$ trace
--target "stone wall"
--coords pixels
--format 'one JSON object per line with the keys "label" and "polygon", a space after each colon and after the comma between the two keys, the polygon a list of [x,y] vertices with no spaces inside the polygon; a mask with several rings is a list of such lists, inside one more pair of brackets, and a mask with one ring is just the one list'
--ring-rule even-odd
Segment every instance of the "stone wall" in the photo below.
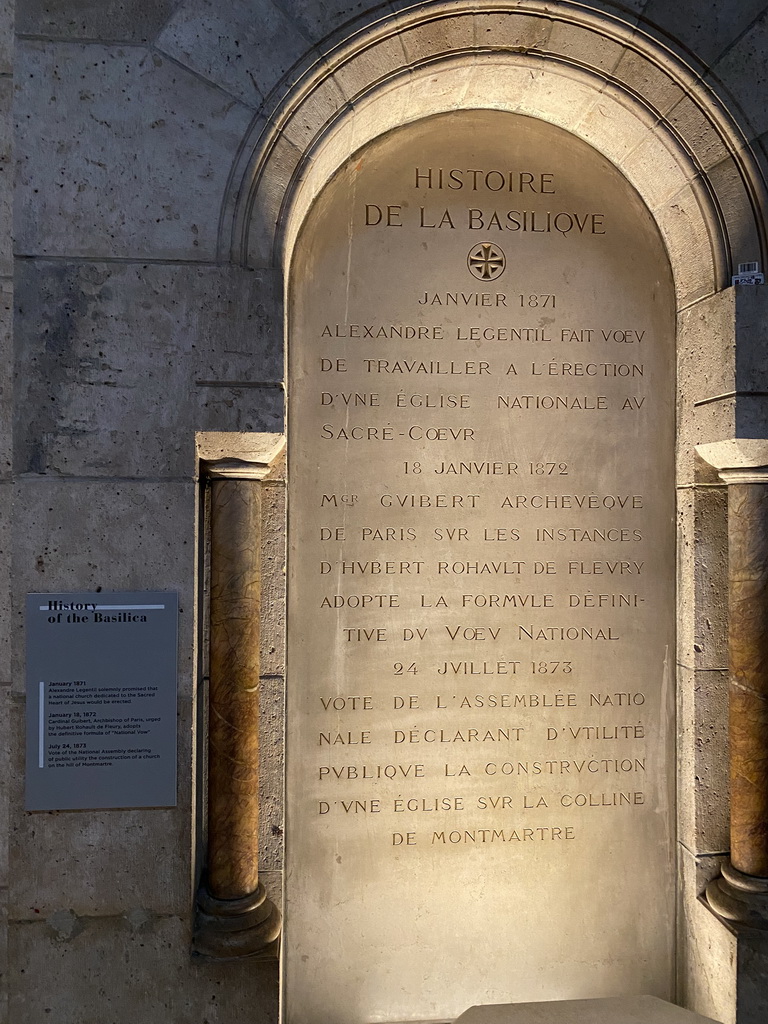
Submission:
{"label": "stone wall", "polygon": [[[26,1024],[89,1024],[275,1021],[278,973],[274,963],[207,964],[190,958],[192,910],[200,860],[199,808],[201,603],[198,594],[202,518],[195,437],[209,431],[277,432],[283,430],[283,302],[280,269],[233,246],[253,139],[267,136],[285,98],[309,68],[327,66],[343,39],[399,14],[451,4],[341,2],[327,0],[26,0],[17,11],[13,47],[10,3],[0,9],[0,111],[9,121],[13,80],[17,177],[11,258],[9,140],[0,156],[0,308],[8,351],[0,380],[4,396],[15,385],[12,456],[6,401],[1,425],[9,454],[0,464],[11,537],[1,548],[11,603],[1,620],[7,739],[2,745],[10,811],[9,848],[0,854],[1,891],[11,921],[10,1020]],[[23,812],[24,596],[29,592],[97,589],[176,590],[180,596],[179,806],[175,809],[31,813]],[[681,631],[681,867],[686,895],[681,912],[681,1002],[727,1021],[754,1021],[761,998],[761,953],[741,947],[695,898],[727,849],[724,755],[725,671],[724,490],[688,458],[681,480],[681,597],[687,610]],[[634,26],[688,67],[691,80],[729,110],[763,171],[767,168],[768,5],[762,0],[630,0],[622,5],[595,0],[590,6],[630,33]],[[679,316],[688,404],[734,386],[763,391],[763,296],[701,293]],[[262,867],[268,891],[279,900],[281,858],[282,488],[278,481],[268,489],[267,583],[264,647]],[[765,414],[759,401],[696,407],[683,448],[731,434],[766,436]],[[658,97],[650,128],[709,139],[675,95],[635,73],[631,89]],[[574,60],[612,75],[627,49],[598,51],[574,32],[563,42]],[[562,30],[539,21],[528,35],[510,43],[510,52],[547,58]],[[291,169],[307,141],[300,122],[284,134],[274,156]],[[466,39],[441,39],[437,23],[418,45],[483,49],[479,19]],[[387,44],[390,63],[408,63],[407,47],[396,35]],[[600,104],[573,113],[573,125],[590,116],[599,132]],[[328,94],[324,116],[348,104],[348,96]],[[737,356],[719,338],[744,338]],[[354,97],[357,81],[348,75],[345,88]],[[283,195],[269,197],[277,217]],[[15,311],[11,359],[11,292]],[[617,96],[606,86],[605,106]]]}

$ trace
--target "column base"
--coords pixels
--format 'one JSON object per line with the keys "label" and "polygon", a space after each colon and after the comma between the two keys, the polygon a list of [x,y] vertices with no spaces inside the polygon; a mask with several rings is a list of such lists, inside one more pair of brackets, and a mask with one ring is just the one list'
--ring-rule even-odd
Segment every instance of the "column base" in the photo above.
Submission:
{"label": "column base", "polygon": [[279,911],[266,894],[260,882],[256,891],[248,896],[238,899],[224,900],[213,897],[202,884],[198,891],[193,946],[193,953],[198,956],[217,960],[235,960],[247,957],[262,959],[274,959],[278,957],[281,923]]}
{"label": "column base", "polygon": [[706,890],[706,899],[711,909],[722,919],[742,926],[760,929],[768,929],[768,879],[744,874],[733,867],[729,860],[722,865],[722,875],[711,881]]}

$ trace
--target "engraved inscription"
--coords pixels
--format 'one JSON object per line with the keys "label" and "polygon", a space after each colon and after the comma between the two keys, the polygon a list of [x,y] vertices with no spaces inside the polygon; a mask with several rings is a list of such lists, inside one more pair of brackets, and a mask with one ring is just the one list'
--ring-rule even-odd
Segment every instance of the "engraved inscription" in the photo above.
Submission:
{"label": "engraved inscription", "polygon": [[[623,914],[641,913],[650,901],[649,878],[671,887],[669,695],[673,645],[673,330],[671,277],[655,225],[630,188],[600,157],[555,128],[488,111],[411,126],[347,164],[317,200],[299,239],[290,299],[288,745],[289,911],[286,982],[301,1007],[289,1024],[305,1024],[310,988],[297,965],[304,946],[330,973],[350,957],[350,980],[373,961],[396,965],[420,992],[434,961],[460,963],[460,948],[484,949],[490,979],[475,1003],[542,998],[530,978],[557,973],[488,904],[515,906],[525,921],[547,916],[574,951],[584,942],[575,905],[603,924],[594,939],[604,959],[634,977],[638,940],[621,937]],[[392,1006],[387,1019],[455,1017],[472,1002],[442,967],[423,1006]],[[668,975],[671,899],[653,918],[661,954],[649,937],[640,957],[652,965],[636,984]],[[378,932],[384,892],[404,897],[395,932]],[[353,1024],[341,999],[328,990],[333,1020]],[[408,955],[391,952],[401,932],[414,940]],[[353,934],[370,954],[366,960],[344,945]],[[493,925],[479,924],[473,906],[483,906]],[[573,956],[573,969],[601,982]],[[602,864],[600,887],[586,867]]]}

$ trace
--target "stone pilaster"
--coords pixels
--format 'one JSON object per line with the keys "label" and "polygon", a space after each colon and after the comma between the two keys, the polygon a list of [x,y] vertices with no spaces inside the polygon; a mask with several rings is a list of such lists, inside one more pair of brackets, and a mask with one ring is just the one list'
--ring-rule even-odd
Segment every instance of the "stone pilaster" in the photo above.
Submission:
{"label": "stone pilaster", "polygon": [[223,959],[257,955],[275,956],[281,916],[259,882],[258,851],[259,799],[259,741],[261,482],[284,445],[272,435],[255,435],[265,441],[238,457],[203,460],[203,470],[211,480],[210,530],[210,658],[208,761],[208,835],[206,873],[198,894],[194,947],[197,954]]}
{"label": "stone pilaster", "polygon": [[698,453],[715,468],[728,487],[729,673],[730,813],[731,854],[720,875],[707,888],[708,903],[719,916],[733,922],[768,929],[768,440],[735,439],[697,447]]}

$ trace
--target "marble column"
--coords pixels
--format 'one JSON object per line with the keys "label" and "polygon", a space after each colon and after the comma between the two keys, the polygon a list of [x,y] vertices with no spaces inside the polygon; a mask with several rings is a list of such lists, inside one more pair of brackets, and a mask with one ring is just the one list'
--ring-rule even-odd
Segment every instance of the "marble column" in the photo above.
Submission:
{"label": "marble column", "polygon": [[718,471],[721,479],[728,485],[729,672],[730,858],[722,867],[722,874],[707,887],[707,901],[721,918],[748,926],[768,928],[768,440],[737,439],[698,446],[697,452]]}
{"label": "marble column", "polygon": [[259,882],[258,855],[259,797],[259,741],[261,482],[277,454],[269,447],[256,458],[226,458],[203,463],[203,470],[211,480],[210,523],[210,644],[209,661],[207,862],[203,881],[198,892],[194,948],[197,954],[219,959],[275,955],[280,929],[280,915]]}

